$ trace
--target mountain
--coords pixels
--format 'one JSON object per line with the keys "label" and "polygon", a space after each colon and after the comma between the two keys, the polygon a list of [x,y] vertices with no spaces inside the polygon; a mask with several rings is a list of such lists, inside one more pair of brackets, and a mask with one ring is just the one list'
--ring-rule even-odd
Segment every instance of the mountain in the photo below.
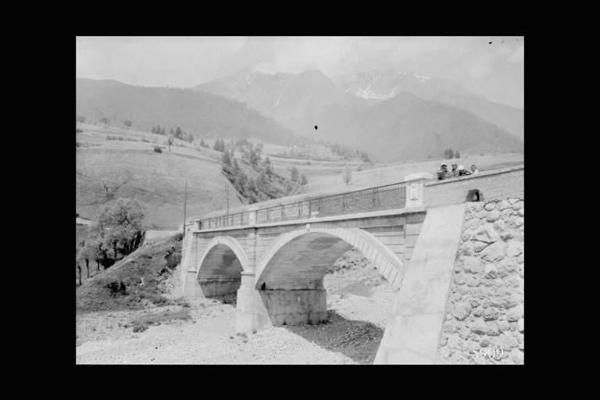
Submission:
{"label": "mountain", "polygon": [[345,95],[339,87],[320,71],[311,70],[296,74],[283,73],[269,74],[249,69],[245,69],[229,76],[196,86],[193,90],[210,93],[241,101],[292,130],[296,133],[302,135],[311,135],[316,121],[315,117],[326,107],[343,101]]}
{"label": "mountain", "polygon": [[375,101],[364,99],[332,105],[321,112],[318,116],[320,136],[327,140],[352,145],[365,151],[381,160],[390,161],[403,161],[424,159],[434,157],[442,157],[445,149],[451,148],[465,154],[477,154],[481,152],[523,152],[523,142],[499,127],[487,122],[470,112],[439,102],[426,100],[406,92],[400,92],[388,99]]}
{"label": "mountain", "polygon": [[[432,156],[442,156],[445,149],[450,148],[461,151],[480,152],[484,151],[505,152],[522,151],[523,145],[521,141],[499,125],[489,121],[491,115],[502,115],[502,107],[490,107],[491,101],[472,95],[453,82],[411,73],[400,73],[393,71],[362,73],[340,79],[337,85],[320,71],[308,71],[297,74],[278,73],[268,74],[247,69],[226,77],[194,87],[194,90],[207,92],[238,100],[272,118],[298,134],[315,135],[323,140],[345,144],[366,151],[376,159],[391,161],[422,159]],[[318,133],[313,130],[314,124],[319,126]],[[518,126],[518,115],[513,119]]]}
{"label": "mountain", "polygon": [[407,92],[423,99],[437,101],[468,111],[485,120],[509,132],[522,141],[524,137],[524,110],[491,101],[482,96],[472,94],[454,82],[438,78],[425,76],[412,72],[401,72],[393,70],[374,70],[360,72],[352,75],[341,77],[339,83],[345,92],[370,101],[380,101],[389,99],[402,92]]}
{"label": "mountain", "polygon": [[184,130],[197,135],[230,138],[254,138],[273,143],[289,145],[303,141],[285,127],[241,103],[237,101],[208,93],[184,89],[134,86],[111,80],[76,79],[76,114],[86,117],[90,121],[98,121],[104,118],[121,123],[125,120],[131,120],[136,128],[149,131],[155,125],[167,126],[167,130],[179,126]]}

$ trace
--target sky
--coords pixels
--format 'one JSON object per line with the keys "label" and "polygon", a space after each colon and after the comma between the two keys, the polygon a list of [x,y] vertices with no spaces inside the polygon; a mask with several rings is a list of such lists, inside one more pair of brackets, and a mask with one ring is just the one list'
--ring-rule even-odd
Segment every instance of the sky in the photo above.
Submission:
{"label": "sky", "polygon": [[491,100],[521,108],[524,101],[524,37],[382,37],[378,36],[356,37],[233,37],[76,37],[76,74],[77,78],[112,79],[134,85],[188,88],[235,72],[245,68],[253,68],[265,72],[300,72],[310,69],[318,69],[336,81],[342,76],[376,68],[415,72],[419,74],[447,79],[457,82],[470,92],[484,96]]}

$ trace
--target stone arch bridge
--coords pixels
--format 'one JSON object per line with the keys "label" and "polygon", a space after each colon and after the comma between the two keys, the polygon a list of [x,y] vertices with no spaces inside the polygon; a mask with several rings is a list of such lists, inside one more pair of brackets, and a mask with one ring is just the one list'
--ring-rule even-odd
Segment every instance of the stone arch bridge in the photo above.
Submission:
{"label": "stone arch bridge", "polygon": [[[444,273],[453,262],[462,224],[462,207],[472,190],[478,190],[484,199],[511,194],[522,194],[524,167],[520,166],[444,181],[433,181],[430,174],[415,174],[395,184],[323,196],[311,196],[260,203],[232,213],[221,212],[186,223],[181,270],[185,296],[191,298],[199,296],[212,297],[237,293],[237,310],[236,329],[240,332],[248,332],[273,325],[316,323],[324,320],[327,315],[323,278],[330,266],[350,248],[355,247],[376,266],[385,279],[402,293],[409,284],[420,288],[427,286],[424,263],[428,265],[437,257],[443,260]],[[435,300],[442,316],[446,293],[442,293],[443,300]],[[437,253],[428,253],[424,247],[435,248]],[[424,230],[428,231],[428,238],[421,235]],[[439,273],[432,269],[431,273],[437,277]],[[413,295],[407,302],[416,301]],[[436,212],[451,207],[450,211]]]}

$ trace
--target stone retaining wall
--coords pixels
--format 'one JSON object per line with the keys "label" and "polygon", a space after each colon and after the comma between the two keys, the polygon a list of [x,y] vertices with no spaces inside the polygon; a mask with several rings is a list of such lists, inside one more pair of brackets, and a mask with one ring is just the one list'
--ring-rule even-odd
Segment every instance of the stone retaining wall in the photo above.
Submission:
{"label": "stone retaining wall", "polygon": [[433,181],[425,184],[424,202],[427,207],[432,207],[449,204],[457,204],[467,202],[467,194],[472,190],[478,189],[483,196],[482,201],[488,201],[510,197],[519,198],[524,198],[524,166],[519,166],[496,170],[479,172],[479,174],[466,176],[439,181]]}
{"label": "stone retaining wall", "polygon": [[462,235],[453,272],[438,352],[439,363],[492,364],[523,364],[524,358],[524,198],[510,198],[477,203],[467,203]]}

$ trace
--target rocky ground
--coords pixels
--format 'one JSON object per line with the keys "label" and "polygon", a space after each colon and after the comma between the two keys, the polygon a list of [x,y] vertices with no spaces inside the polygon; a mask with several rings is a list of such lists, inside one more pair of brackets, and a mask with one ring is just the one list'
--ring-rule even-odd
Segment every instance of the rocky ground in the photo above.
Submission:
{"label": "rocky ground", "polygon": [[395,293],[372,266],[357,251],[351,251],[340,259],[325,278],[325,287],[328,293],[329,322],[321,325],[275,327],[246,336],[235,334],[235,298],[221,300],[200,299],[192,303],[123,311],[100,311],[77,314],[77,337],[76,360],[77,364],[208,364],[372,364],[388,318],[392,310]]}

